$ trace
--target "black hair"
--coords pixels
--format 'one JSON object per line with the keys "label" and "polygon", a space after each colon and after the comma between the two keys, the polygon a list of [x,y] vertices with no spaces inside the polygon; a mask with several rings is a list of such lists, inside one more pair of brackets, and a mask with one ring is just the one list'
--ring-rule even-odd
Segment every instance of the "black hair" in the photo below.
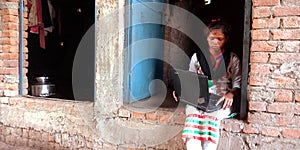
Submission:
{"label": "black hair", "polygon": [[230,24],[223,20],[214,20],[209,24],[208,25],[208,31],[209,31],[208,33],[213,30],[217,29],[221,29],[223,33],[226,37],[227,38],[229,38],[232,30],[232,28]]}

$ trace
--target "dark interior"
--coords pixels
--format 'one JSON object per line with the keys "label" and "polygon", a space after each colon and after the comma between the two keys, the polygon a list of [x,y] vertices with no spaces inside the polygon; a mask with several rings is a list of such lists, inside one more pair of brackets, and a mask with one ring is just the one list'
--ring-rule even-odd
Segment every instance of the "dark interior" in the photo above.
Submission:
{"label": "dark interior", "polygon": [[210,23],[213,19],[217,19],[219,18],[224,20],[231,24],[232,28],[232,34],[229,41],[228,46],[229,44],[229,49],[239,55],[240,58],[242,58],[243,41],[244,21],[244,0],[211,0],[211,4],[202,6],[200,5],[194,5],[196,6],[194,9],[194,14],[197,16],[206,24]]}
{"label": "dark interior", "polygon": [[[211,0],[211,4],[205,5],[204,1],[196,0],[190,0],[185,2],[189,4],[183,6],[188,6],[188,8],[185,8],[199,18],[204,24],[208,25],[212,20],[219,19],[225,20],[227,22],[232,25],[232,35],[231,35],[227,45],[228,49],[238,55],[242,63],[243,50],[243,46],[244,24],[244,16],[245,0]],[[173,90],[172,86],[168,89],[169,93],[167,98],[162,105],[164,107],[177,107],[177,106],[173,99],[171,90]],[[197,51],[201,49],[191,40],[191,45],[188,45],[188,47],[182,47],[190,57]],[[175,5],[180,7],[182,5],[182,1],[176,0],[170,0],[170,4]],[[198,30],[196,29],[190,29],[193,30]]]}
{"label": "dark interior", "polygon": [[[51,3],[55,11],[55,15],[53,18],[53,22],[49,24],[54,26],[54,30],[51,32],[49,32],[45,38],[45,42],[46,48],[44,49],[40,47],[39,42],[39,35],[35,33],[31,33],[28,29],[28,61],[29,63],[27,76],[29,81],[29,86],[34,83],[34,77],[44,76],[51,77],[51,82],[55,83],[56,89],[56,93],[54,97],[66,99],[74,99],[72,88],[72,67],[73,61],[78,45],[86,31],[94,24],[95,20],[95,14],[94,10],[95,6],[95,2],[92,0],[51,0]],[[43,13],[43,20],[46,28],[47,22],[44,15],[47,13]],[[48,1],[46,0],[42,0],[42,4]],[[31,94],[30,87],[29,89],[29,94]]]}

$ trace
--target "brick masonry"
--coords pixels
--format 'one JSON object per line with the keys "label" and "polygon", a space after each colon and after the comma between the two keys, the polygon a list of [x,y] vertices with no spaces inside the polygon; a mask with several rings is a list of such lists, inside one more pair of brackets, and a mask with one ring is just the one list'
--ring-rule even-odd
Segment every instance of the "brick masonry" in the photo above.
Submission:
{"label": "brick masonry", "polygon": [[[28,97],[18,97],[18,89],[19,76],[18,71],[19,51],[18,42],[18,0],[2,0],[0,4],[0,66],[0,124],[0,141],[13,145],[18,145],[41,149],[142,149],[184,149],[180,137],[180,133],[184,120],[184,114],[168,109],[159,109],[155,111],[147,112],[134,111],[120,105],[122,86],[122,69],[111,72],[100,72],[96,75],[97,81],[97,102],[80,102],[64,100]],[[300,6],[298,0],[252,0],[252,6],[250,64],[248,92],[249,110],[247,120],[225,119],[222,123],[219,150],[226,149],[238,150],[243,149],[300,149],[300,70],[300,28],[299,24]],[[119,64],[123,61],[114,57],[122,58],[123,54],[118,48],[123,47],[119,38],[114,38],[115,42],[108,43],[102,57],[108,57],[99,59],[97,63],[114,64]],[[107,1],[103,2],[97,1],[98,17],[115,9],[123,4],[119,1]],[[110,134],[114,130],[122,132],[110,124],[119,123],[127,128],[133,128],[132,132],[125,134],[117,138]],[[161,125],[166,125],[168,130],[152,130],[141,135],[141,131],[147,131]],[[163,135],[168,135],[174,137],[165,141],[155,142]],[[26,35],[24,33],[24,57],[27,58]],[[174,34],[165,36],[171,41],[175,39],[176,31]],[[151,146],[151,142],[160,144]],[[102,67],[119,67],[106,65]],[[97,38],[101,44],[101,37]],[[26,90],[26,77],[24,83]],[[25,30],[27,22],[25,18]],[[177,131],[173,134],[169,131]],[[160,136],[154,133],[162,133]],[[26,11],[23,16],[27,17]],[[111,74],[117,75],[112,78]]]}

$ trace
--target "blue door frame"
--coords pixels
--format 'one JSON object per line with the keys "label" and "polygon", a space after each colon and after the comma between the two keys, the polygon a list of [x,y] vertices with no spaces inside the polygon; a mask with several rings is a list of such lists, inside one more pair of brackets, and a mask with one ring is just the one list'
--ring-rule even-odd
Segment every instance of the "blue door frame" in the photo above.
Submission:
{"label": "blue door frame", "polygon": [[[128,50],[126,56],[125,63],[127,63],[125,70],[125,83],[125,101],[130,103],[150,97],[154,93],[160,90],[159,88],[154,85],[151,85],[151,89],[149,88],[152,83],[153,79],[158,79],[162,80],[163,72],[163,65],[164,45],[163,41],[164,37],[164,27],[162,24],[162,16],[161,12],[157,12],[149,7],[147,7],[147,0],[130,0],[127,4],[129,6],[127,22],[129,26],[126,31],[127,37],[127,45]],[[154,17],[155,22],[160,22],[159,24],[149,23],[145,23],[149,17],[153,19]],[[149,2],[163,2],[159,0],[154,1]]]}

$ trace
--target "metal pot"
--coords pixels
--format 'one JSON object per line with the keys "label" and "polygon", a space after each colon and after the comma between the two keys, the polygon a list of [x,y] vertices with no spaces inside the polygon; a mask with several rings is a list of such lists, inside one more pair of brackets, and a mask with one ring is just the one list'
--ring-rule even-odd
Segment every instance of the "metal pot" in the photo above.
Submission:
{"label": "metal pot", "polygon": [[51,79],[50,77],[42,76],[40,77],[36,77],[35,80],[30,87],[31,87],[31,95],[36,96],[43,97],[47,97],[52,96],[56,94],[56,91],[55,84],[51,83]]}
{"label": "metal pot", "polygon": [[52,96],[56,94],[56,89],[54,84],[44,84],[42,85],[31,85],[31,93],[33,96],[46,97]]}
{"label": "metal pot", "polygon": [[51,79],[50,81],[51,78],[50,77],[40,76],[42,77],[37,77],[35,78],[36,82],[36,84],[47,84],[51,83]]}

